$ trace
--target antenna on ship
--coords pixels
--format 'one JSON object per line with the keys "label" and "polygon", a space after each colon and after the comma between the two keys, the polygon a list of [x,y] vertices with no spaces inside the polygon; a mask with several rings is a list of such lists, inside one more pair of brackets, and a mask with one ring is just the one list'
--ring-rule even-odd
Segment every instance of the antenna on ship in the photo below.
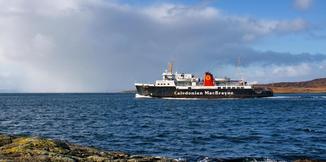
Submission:
{"label": "antenna on ship", "polygon": [[238,75],[239,75],[241,80],[244,80],[243,75],[240,68],[240,61],[241,63],[240,55],[237,60],[237,65],[236,63],[237,71]]}

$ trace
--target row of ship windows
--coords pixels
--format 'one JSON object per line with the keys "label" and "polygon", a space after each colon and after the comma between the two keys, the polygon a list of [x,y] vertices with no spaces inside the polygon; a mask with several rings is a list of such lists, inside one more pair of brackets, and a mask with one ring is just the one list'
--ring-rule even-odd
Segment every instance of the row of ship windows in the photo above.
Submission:
{"label": "row of ship windows", "polygon": [[217,89],[244,89],[244,87],[217,87]]}
{"label": "row of ship windows", "polygon": [[[217,89],[244,89],[244,87],[217,87]],[[168,83],[158,83],[158,85],[171,85]]]}
{"label": "row of ship windows", "polygon": [[158,83],[158,85],[171,85],[168,83]]}

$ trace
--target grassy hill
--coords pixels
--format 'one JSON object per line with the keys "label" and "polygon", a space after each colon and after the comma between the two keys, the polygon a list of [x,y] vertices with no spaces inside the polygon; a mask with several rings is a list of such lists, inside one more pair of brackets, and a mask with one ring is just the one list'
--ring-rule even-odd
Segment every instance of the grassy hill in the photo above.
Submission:
{"label": "grassy hill", "polygon": [[257,87],[267,87],[272,89],[274,93],[326,93],[326,78],[318,78],[320,79],[309,80],[311,81],[293,82],[282,82],[266,84],[259,84],[253,86]]}

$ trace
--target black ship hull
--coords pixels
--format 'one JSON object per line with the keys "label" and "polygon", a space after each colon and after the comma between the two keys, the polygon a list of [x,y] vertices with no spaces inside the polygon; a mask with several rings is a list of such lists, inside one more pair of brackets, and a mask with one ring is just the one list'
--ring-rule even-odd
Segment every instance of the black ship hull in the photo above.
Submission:
{"label": "black ship hull", "polygon": [[176,89],[178,88],[172,86],[170,87],[162,87],[150,85],[138,85],[136,86],[137,92],[137,94],[144,97],[166,98],[203,98],[207,99],[228,98],[252,98],[265,97],[269,97],[273,96],[273,93],[271,89],[261,88],[238,89],[233,88],[235,89],[229,88],[231,89],[205,88],[206,87],[193,89],[190,87],[186,89]]}

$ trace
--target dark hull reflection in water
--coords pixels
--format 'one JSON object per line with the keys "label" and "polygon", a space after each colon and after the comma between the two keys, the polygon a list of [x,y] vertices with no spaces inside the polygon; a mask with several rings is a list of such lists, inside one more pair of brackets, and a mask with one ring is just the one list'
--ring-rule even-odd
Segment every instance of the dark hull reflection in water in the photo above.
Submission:
{"label": "dark hull reflection in water", "polygon": [[135,99],[133,94],[1,94],[0,99],[0,129],[2,133],[35,135],[64,140],[85,145],[89,145],[109,150],[118,150],[134,154],[139,154],[165,156],[192,161],[203,160],[258,160],[267,161],[271,159],[276,160],[291,160],[304,158],[326,160],[326,106],[326,94],[310,95],[297,94],[293,95],[277,95],[271,98],[224,100],[175,100],[147,99]]}

